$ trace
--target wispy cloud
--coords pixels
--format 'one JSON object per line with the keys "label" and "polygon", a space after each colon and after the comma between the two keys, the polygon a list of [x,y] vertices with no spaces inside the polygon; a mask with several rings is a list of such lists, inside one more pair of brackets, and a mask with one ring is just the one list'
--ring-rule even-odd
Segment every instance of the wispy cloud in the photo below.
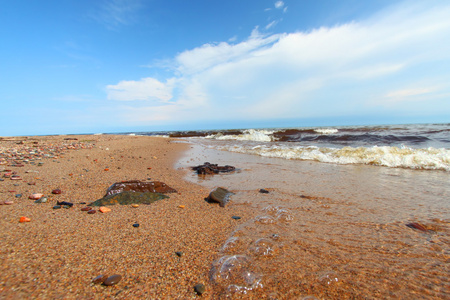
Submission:
{"label": "wispy cloud", "polygon": [[[227,43],[207,44],[178,54],[172,61],[174,72],[173,77],[164,82],[151,78],[146,78],[136,81],[124,81],[107,87],[108,99],[129,101],[136,100],[158,101],[160,105],[156,108],[134,108],[131,101],[126,111],[129,122],[152,122],[157,119],[169,122],[184,122],[194,120],[200,115],[204,121],[222,119],[254,119],[316,116],[342,113],[350,111],[354,113],[368,113],[372,106],[367,99],[383,99],[426,95],[428,88],[398,88],[422,79],[445,78],[450,82],[450,70],[432,67],[450,61],[450,42],[447,38],[450,34],[450,5],[443,3],[433,6],[426,4],[411,5],[405,2],[367,20],[320,28],[307,32],[298,32],[270,35],[263,35],[256,28],[246,41],[236,44]],[[450,92],[450,84],[444,84],[440,87],[441,93]]]}
{"label": "wispy cloud", "polygon": [[103,0],[99,5],[96,10],[90,13],[89,16],[96,21],[103,25],[109,29],[116,29],[120,26],[127,25],[134,23],[136,17],[136,13],[142,6],[141,0]]}

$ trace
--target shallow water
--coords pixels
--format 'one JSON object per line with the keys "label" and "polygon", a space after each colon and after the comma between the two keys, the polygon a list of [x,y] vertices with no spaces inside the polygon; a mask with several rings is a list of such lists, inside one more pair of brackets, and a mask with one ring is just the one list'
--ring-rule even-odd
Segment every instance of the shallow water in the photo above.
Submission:
{"label": "shallow water", "polygon": [[[179,163],[179,167],[186,168],[208,162],[235,166],[240,169],[234,173],[202,177],[190,172],[187,179],[210,188],[221,186],[235,192],[228,206],[243,205],[253,208],[255,218],[241,221],[220,251],[220,255],[212,264],[210,277],[213,294],[219,298],[259,297],[271,299],[301,299],[308,296],[331,299],[362,298],[372,299],[416,297],[430,299],[449,298],[450,281],[448,277],[450,202],[450,173],[443,171],[427,171],[359,165],[338,165],[306,161],[296,161],[220,151],[193,144],[191,149]],[[412,222],[423,224],[428,230],[422,231],[411,228],[405,225]],[[261,188],[269,190],[268,194],[258,193]]]}

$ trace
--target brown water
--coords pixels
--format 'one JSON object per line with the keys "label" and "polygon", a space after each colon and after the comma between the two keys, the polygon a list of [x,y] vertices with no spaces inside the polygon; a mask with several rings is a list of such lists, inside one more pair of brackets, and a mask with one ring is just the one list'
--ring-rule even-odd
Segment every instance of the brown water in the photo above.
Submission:
{"label": "brown water", "polygon": [[[211,188],[221,186],[235,192],[228,206],[243,205],[253,208],[255,218],[241,221],[220,251],[220,255],[212,264],[210,278],[215,298],[312,299],[382,299],[445,299],[450,297],[449,261],[450,247],[450,173],[441,171],[424,171],[357,165],[337,165],[314,162],[294,161],[219,151],[193,144],[191,151],[179,162],[179,166],[186,168],[208,162],[236,166],[239,170],[230,174],[201,177],[191,172],[187,179]],[[413,222],[419,223],[428,230],[423,231],[405,226]],[[261,188],[269,190],[268,194],[258,193]]]}

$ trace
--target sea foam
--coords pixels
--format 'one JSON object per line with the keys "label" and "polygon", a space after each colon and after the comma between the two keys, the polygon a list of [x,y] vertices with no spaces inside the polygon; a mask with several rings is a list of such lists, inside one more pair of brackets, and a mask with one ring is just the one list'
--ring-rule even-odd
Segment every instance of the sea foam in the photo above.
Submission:
{"label": "sea foam", "polygon": [[450,150],[442,148],[413,149],[406,147],[377,146],[369,147],[351,147],[335,148],[308,146],[308,147],[299,146],[273,145],[268,146],[264,145],[253,146],[243,145],[231,145],[227,146],[220,146],[219,149],[234,152],[252,154],[267,157],[271,157],[288,159],[305,160],[339,164],[362,164],[400,168],[420,169],[429,170],[441,170],[450,171]]}

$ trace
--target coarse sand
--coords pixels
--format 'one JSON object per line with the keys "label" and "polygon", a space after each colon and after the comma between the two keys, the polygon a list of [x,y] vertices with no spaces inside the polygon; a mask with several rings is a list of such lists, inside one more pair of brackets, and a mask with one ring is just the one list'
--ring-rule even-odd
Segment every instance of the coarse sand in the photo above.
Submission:
{"label": "coarse sand", "polygon": [[[232,216],[249,217],[253,213],[244,206],[222,207],[204,201],[210,191],[201,186],[185,181],[186,170],[174,170],[174,164],[190,145],[167,138],[140,136],[103,135],[18,137],[0,139],[1,164],[0,201],[13,201],[13,205],[0,205],[1,242],[0,247],[0,299],[179,299],[212,298],[207,274],[219,250],[238,222]],[[140,205],[136,208],[129,205],[108,206],[112,212],[90,214],[81,210],[86,204],[103,197],[108,187],[116,182],[126,180],[154,180],[164,182],[179,192],[168,194],[170,198],[161,200],[149,205]],[[92,279],[102,274],[107,275],[119,274],[123,278],[117,285],[109,286],[92,283]],[[28,198],[32,193],[42,193],[48,197],[48,202],[38,204]],[[52,209],[58,200],[74,203],[72,208]],[[204,284],[207,290],[201,297],[194,292],[195,284]],[[15,172],[22,180],[13,180],[6,173]],[[29,218],[30,222],[19,223],[21,216]],[[53,189],[60,189],[62,194],[51,194]]]}

